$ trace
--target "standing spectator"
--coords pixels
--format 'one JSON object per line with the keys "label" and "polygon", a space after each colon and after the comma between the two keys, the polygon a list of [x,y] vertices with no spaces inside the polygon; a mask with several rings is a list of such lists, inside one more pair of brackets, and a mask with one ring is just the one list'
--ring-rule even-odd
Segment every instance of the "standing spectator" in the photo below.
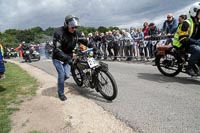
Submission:
{"label": "standing spectator", "polygon": [[112,60],[116,60],[119,52],[120,47],[120,43],[121,35],[119,31],[120,30],[116,30],[114,36],[114,47],[113,45],[114,53],[114,59]]}
{"label": "standing spectator", "polygon": [[16,48],[14,49],[17,51],[19,51],[19,57],[22,58],[23,57],[22,44],[18,44],[20,45]]}
{"label": "standing spectator", "polygon": [[103,53],[103,57],[105,61],[107,58],[107,51],[105,50],[107,50],[106,46],[106,42],[104,33],[102,33],[100,34],[101,40],[101,44]]}
{"label": "standing spectator", "polygon": [[148,36],[145,36],[145,39],[149,39],[148,47],[149,51],[149,55],[151,59],[152,58],[155,56],[156,45],[151,42],[154,41],[158,41],[156,39],[156,35],[157,37],[160,33],[159,30],[155,25],[154,23],[150,23],[149,25]]}
{"label": "standing spectator", "polygon": [[2,44],[0,42],[0,79],[5,78],[5,73],[4,75],[5,69],[3,57],[4,55],[4,49]]}
{"label": "standing spectator", "polygon": [[139,52],[141,59],[141,60],[145,60],[144,55],[144,51],[143,53],[144,47],[144,33],[142,32],[142,28],[138,28],[137,31],[137,38],[135,38],[137,43],[138,43]]}
{"label": "standing spectator", "polygon": [[94,48],[95,45],[94,38],[92,33],[89,33],[88,36],[87,41],[88,39],[88,44],[92,45]]}
{"label": "standing spectator", "polygon": [[108,34],[105,39],[106,41],[106,43],[108,47],[107,47],[110,59],[113,55],[113,51],[112,53],[114,39],[114,36],[113,36],[111,31],[109,31]]}
{"label": "standing spectator", "polygon": [[93,38],[95,47],[99,49],[100,51],[100,43],[101,39],[99,35],[98,31],[96,31],[94,37]]}
{"label": "standing spectator", "polygon": [[0,42],[0,48],[1,56],[4,57],[4,48],[2,44]]}
{"label": "standing spectator", "polygon": [[132,37],[131,37],[130,33],[124,30],[122,30],[122,37],[125,48],[125,54],[127,57],[126,61],[131,61],[133,56],[133,47],[132,49],[133,44],[131,44]]}
{"label": "standing spectator", "polygon": [[[144,34],[144,38],[148,35],[149,25],[148,27],[148,22],[145,22],[143,25],[143,29],[142,30]],[[146,59],[148,56],[147,47],[149,42],[147,42],[145,46],[144,44],[144,52]],[[145,39],[144,41],[146,41]]]}
{"label": "standing spectator", "polygon": [[130,28],[130,32],[132,39],[131,41],[132,45],[133,55],[137,60],[138,54],[137,56],[138,51],[137,53],[138,49],[137,42],[135,42],[135,38],[137,38],[137,32],[134,31],[136,30],[132,27]]}

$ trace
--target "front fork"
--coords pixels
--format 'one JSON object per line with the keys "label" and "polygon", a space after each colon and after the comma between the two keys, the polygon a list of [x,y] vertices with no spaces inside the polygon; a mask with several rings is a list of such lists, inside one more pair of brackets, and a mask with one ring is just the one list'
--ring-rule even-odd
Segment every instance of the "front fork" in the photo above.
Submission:
{"label": "front fork", "polygon": [[95,88],[98,93],[99,91],[99,87],[98,89],[99,83],[98,75],[99,71],[98,68],[92,70],[92,75],[91,88]]}

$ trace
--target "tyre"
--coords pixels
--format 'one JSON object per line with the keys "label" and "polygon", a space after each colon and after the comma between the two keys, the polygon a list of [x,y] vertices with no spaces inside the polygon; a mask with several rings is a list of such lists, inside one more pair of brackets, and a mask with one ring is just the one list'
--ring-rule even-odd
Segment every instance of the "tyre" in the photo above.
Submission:
{"label": "tyre", "polygon": [[160,55],[155,58],[157,58],[156,60],[156,64],[158,69],[164,76],[173,77],[177,75],[181,72],[182,68],[182,67],[178,62],[177,58],[171,53],[167,53],[164,55]]}
{"label": "tyre", "polygon": [[31,56],[29,54],[27,58],[29,62],[30,64],[31,62]]}
{"label": "tyre", "polygon": [[81,69],[80,70],[77,66],[73,66],[71,72],[72,70],[72,76],[77,85],[81,87],[83,84],[83,75],[80,73],[83,73]]}
{"label": "tyre", "polygon": [[101,70],[99,70],[97,78],[98,78],[97,87],[98,90],[102,96],[106,99],[110,101],[114,100],[116,97],[118,92],[117,87],[117,85],[113,77],[110,72]]}

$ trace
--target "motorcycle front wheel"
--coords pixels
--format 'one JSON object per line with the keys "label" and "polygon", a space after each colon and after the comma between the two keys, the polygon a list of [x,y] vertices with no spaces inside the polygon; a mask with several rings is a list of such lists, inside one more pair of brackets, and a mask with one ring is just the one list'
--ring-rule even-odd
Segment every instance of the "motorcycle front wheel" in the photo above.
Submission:
{"label": "motorcycle front wheel", "polygon": [[106,99],[110,101],[114,100],[116,97],[118,92],[117,85],[113,77],[109,71],[107,71],[99,70],[97,77],[98,79],[97,84],[97,88],[101,95]]}

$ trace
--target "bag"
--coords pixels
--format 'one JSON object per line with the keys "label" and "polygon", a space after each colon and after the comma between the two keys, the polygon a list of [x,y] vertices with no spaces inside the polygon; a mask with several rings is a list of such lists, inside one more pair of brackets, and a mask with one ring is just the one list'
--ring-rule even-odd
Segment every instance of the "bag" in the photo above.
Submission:
{"label": "bag", "polygon": [[113,48],[113,42],[109,42],[108,45],[109,48]]}
{"label": "bag", "polygon": [[144,43],[145,42],[141,41],[138,43],[141,48],[144,48]]}
{"label": "bag", "polygon": [[124,46],[130,46],[131,45],[131,41],[130,40],[126,40],[125,42],[124,40]]}

